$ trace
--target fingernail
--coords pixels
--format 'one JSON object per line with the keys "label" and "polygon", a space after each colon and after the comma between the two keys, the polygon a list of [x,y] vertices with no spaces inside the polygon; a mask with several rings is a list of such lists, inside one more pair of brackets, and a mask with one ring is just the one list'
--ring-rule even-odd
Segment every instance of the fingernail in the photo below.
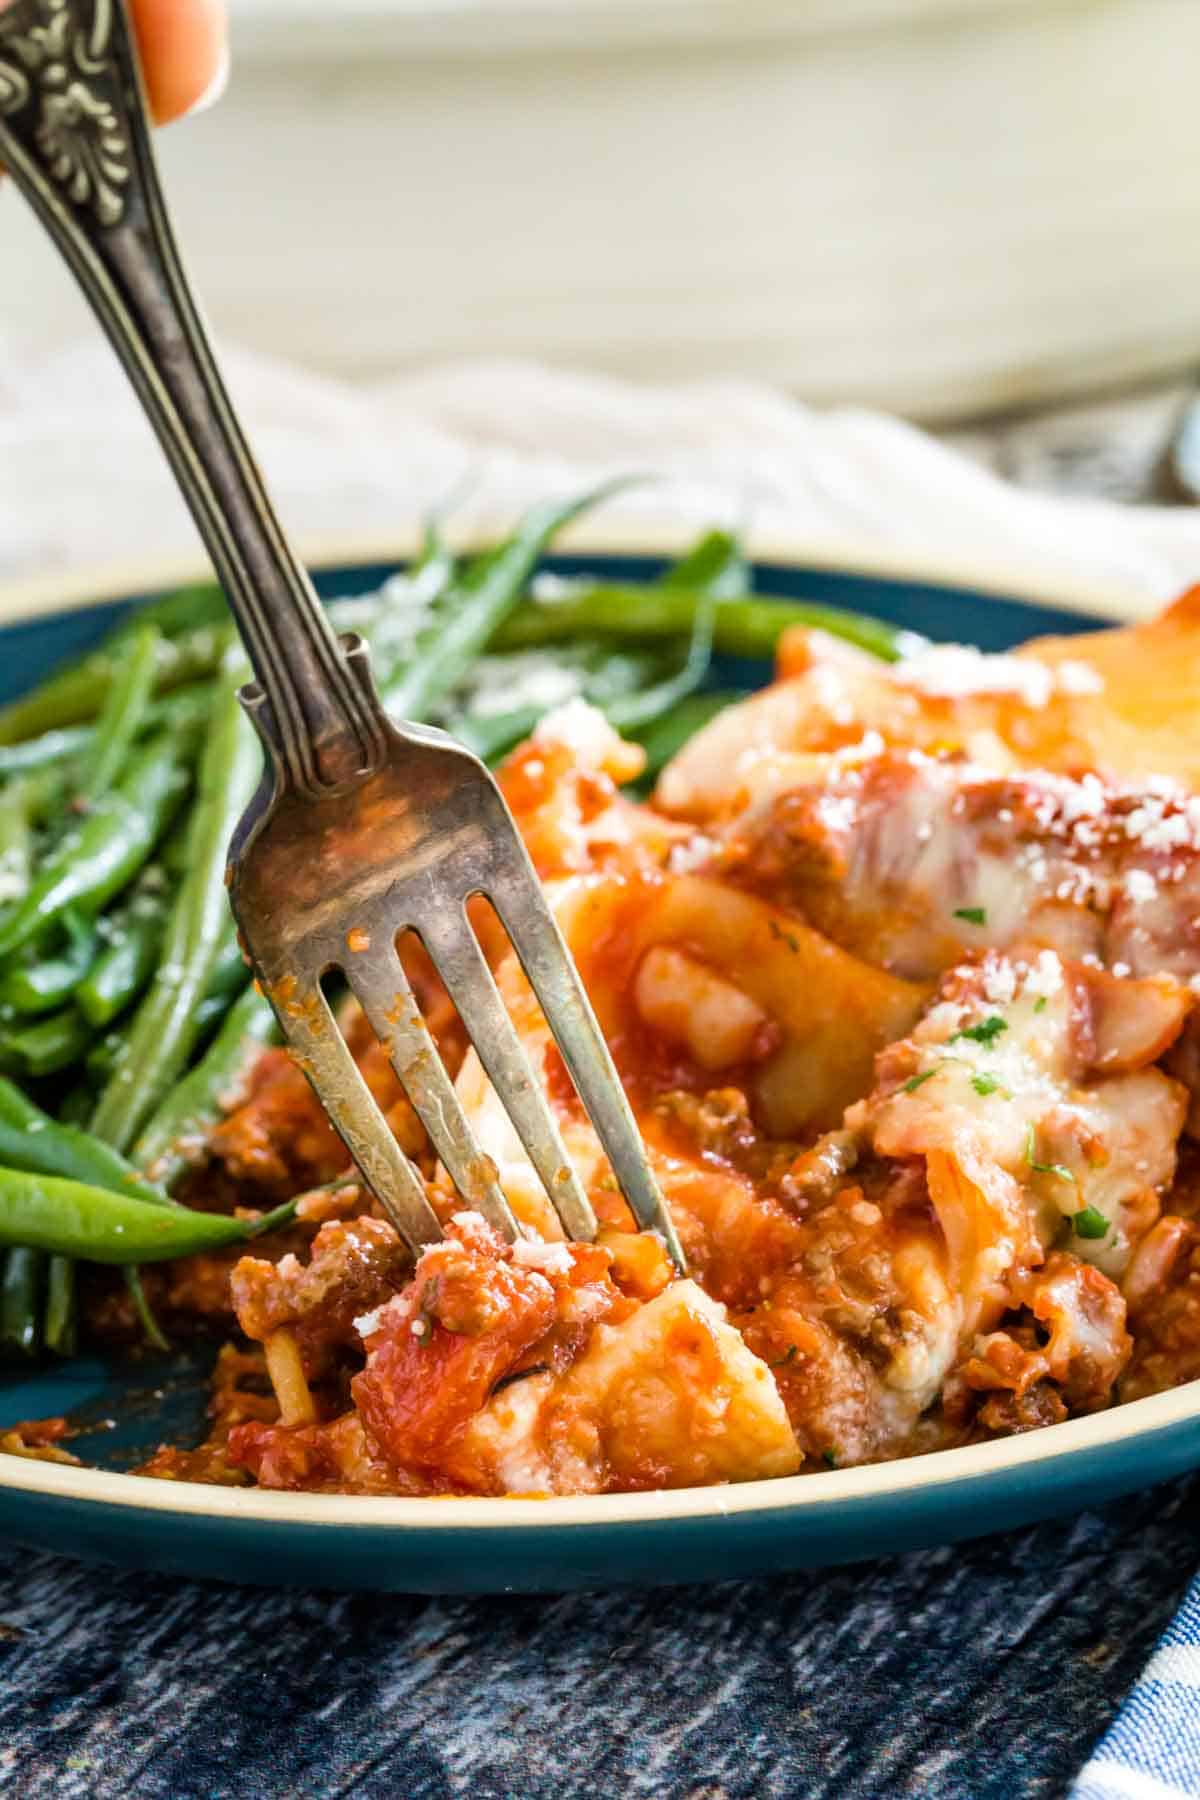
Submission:
{"label": "fingernail", "polygon": [[228,44],[224,44],[221,50],[220,59],[209,85],[189,110],[189,116],[194,116],[210,109],[223,97],[229,82],[231,67],[231,58]]}

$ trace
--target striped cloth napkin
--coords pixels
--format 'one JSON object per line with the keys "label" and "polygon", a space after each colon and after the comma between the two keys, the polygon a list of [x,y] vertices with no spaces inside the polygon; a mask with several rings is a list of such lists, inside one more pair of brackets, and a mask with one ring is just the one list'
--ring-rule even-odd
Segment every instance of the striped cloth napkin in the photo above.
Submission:
{"label": "striped cloth napkin", "polygon": [[[226,359],[233,386],[285,518],[307,534],[402,532],[422,509],[456,491],[464,496],[458,522],[469,533],[474,517],[504,517],[550,492],[582,487],[616,471],[653,470],[660,478],[622,497],[611,512],[631,525],[748,520],[752,531],[805,546],[813,559],[863,557],[1077,601],[1144,614],[1200,578],[1200,509],[1128,508],[1019,491],[897,420],[857,410],[818,413],[763,388],[729,380],[651,387],[529,365],[482,363],[408,374],[367,388],[351,388],[236,351]],[[0,581],[130,558],[151,559],[198,550],[193,529],[111,354],[91,339],[31,366],[0,333]],[[1072,1800],[1170,1800],[1200,1795],[1200,1588],[1198,1581],[1110,1731],[1079,1777]]]}
{"label": "striped cloth napkin", "polygon": [[1200,1584],[1197,1580],[1140,1676],[1115,1721],[1079,1775],[1070,1800],[1193,1800],[1200,1792]]}

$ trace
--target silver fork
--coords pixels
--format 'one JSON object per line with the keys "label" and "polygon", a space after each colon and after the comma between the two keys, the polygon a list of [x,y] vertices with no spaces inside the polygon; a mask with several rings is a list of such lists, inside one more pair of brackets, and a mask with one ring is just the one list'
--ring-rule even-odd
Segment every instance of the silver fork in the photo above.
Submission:
{"label": "silver fork", "polygon": [[401,932],[420,936],[569,1237],[594,1237],[596,1220],[468,921],[466,900],[485,895],[505,927],[638,1225],[659,1232],[680,1269],[683,1256],[605,1042],[506,805],[484,764],[442,732],[390,721],[377,698],[363,641],[335,635],[272,509],[232,408],[180,262],[156,175],[143,89],[123,0],[17,0],[0,12],[0,156],[70,265],[121,358],[174,470],[228,596],[258,679],[241,696],[266,748],[264,779],[230,846],[231,901],[251,959],[287,1040],[365,1179],[413,1250],[442,1236],[419,1175],[402,1153],[352,1059],[320,984],[332,969],[343,971],[455,1185],[510,1241],[519,1233],[490,1160],[481,1153],[422,1016],[396,950]]}

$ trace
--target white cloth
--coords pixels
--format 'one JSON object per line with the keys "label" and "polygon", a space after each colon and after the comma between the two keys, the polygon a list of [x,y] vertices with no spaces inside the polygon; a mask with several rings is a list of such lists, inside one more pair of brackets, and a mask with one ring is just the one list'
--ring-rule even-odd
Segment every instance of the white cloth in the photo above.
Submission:
{"label": "white cloth", "polygon": [[[750,383],[718,380],[655,387],[519,364],[470,363],[407,375],[360,390],[235,350],[225,356],[230,382],[285,519],[304,538],[406,531],[421,512],[462,485],[461,525],[512,513],[533,498],[636,468],[660,477],[610,503],[612,520],[745,523],[753,536],[881,556],[970,579],[1126,595],[1132,609],[1145,609],[1200,578],[1200,511],[1128,507],[1021,492],[902,422],[854,409],[820,413]],[[0,579],[195,550],[195,532],[115,360],[102,343],[87,341],[31,366],[7,351],[0,335]]]}

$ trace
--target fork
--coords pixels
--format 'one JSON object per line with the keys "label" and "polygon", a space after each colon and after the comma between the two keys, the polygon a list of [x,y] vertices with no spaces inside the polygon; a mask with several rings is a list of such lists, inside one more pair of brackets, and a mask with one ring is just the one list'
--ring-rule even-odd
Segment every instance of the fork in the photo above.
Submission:
{"label": "fork", "polygon": [[222,381],[181,262],[158,181],[142,84],[124,0],[17,0],[0,13],[0,156],[72,269],[109,336],[156,431],[225,589],[256,677],[240,696],[266,750],[263,779],[232,840],[229,862],[230,897],[246,951],[293,1055],[309,1079],[363,1178],[413,1252],[443,1235],[421,1179],[402,1151],[352,1059],[321,983],[339,970],[360,1003],[456,1189],[510,1242],[520,1234],[490,1159],[481,1152],[418,1005],[396,946],[409,930],[422,941],[569,1238],[594,1238],[597,1221],[468,919],[467,900],[480,894],[493,906],[515,950],[638,1227],[658,1232],[681,1270],[682,1252],[602,1034],[506,804],[485,765],[441,731],[392,721],[378,699],[362,639],[334,633],[272,507]]}

